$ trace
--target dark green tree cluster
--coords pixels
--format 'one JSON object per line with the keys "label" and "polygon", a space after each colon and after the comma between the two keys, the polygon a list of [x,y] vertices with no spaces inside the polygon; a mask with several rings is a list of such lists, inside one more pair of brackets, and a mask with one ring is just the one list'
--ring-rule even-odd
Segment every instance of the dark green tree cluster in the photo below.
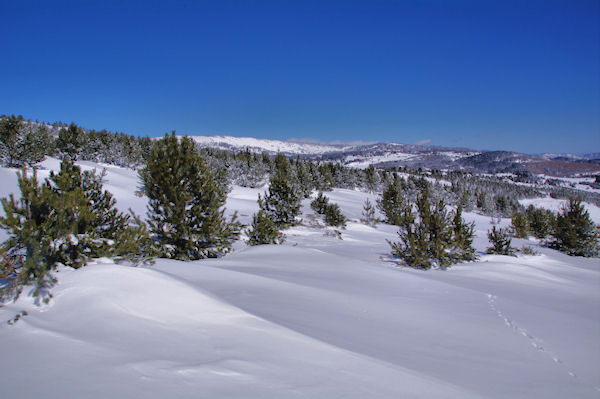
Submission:
{"label": "dark green tree cluster", "polygon": [[550,247],[574,256],[594,257],[599,255],[599,239],[600,235],[598,226],[593,223],[580,198],[571,198],[568,204],[564,206],[559,214],[557,214],[552,237],[549,242]]}
{"label": "dark green tree cluster", "polygon": [[161,257],[186,260],[220,256],[230,251],[232,241],[238,237],[242,226],[236,221],[236,215],[229,221],[224,217],[226,193],[216,182],[214,176],[206,165],[204,159],[198,154],[192,140],[186,137],[180,140],[173,134],[155,142],[149,155],[146,166],[140,173],[145,192],[149,199],[148,212],[148,223],[158,243]]}
{"label": "dark green tree cluster", "polygon": [[44,160],[45,155],[52,152],[52,141],[48,129],[45,125],[39,124],[25,123],[22,116],[13,116],[0,116],[0,155],[5,165],[11,167],[32,166]]}
{"label": "dark green tree cluster", "polygon": [[136,262],[149,260],[154,254],[152,243],[145,225],[138,218],[119,212],[115,207],[115,201],[110,193],[102,189],[101,177],[89,171],[81,172],[80,168],[66,159],[61,164],[60,172],[52,174],[40,185],[35,170],[30,178],[24,170],[17,175],[21,196],[19,200],[12,195],[1,200],[5,215],[0,218],[0,227],[8,231],[10,236],[0,249],[2,256],[0,277],[6,282],[2,289],[2,299],[16,299],[25,285],[34,284],[34,296],[49,296],[49,290],[56,282],[53,272],[59,264],[76,268],[83,266],[93,257],[112,257],[118,260],[126,259]]}
{"label": "dark green tree cluster", "polygon": [[505,228],[500,228],[496,229],[496,226],[493,226],[491,231],[488,231],[488,238],[492,246],[487,249],[487,254],[495,254],[502,255],[515,256],[515,249],[511,245],[512,238],[509,229]]}
{"label": "dark green tree cluster", "polygon": [[535,237],[539,239],[545,239],[552,234],[556,219],[555,214],[551,211],[539,208],[535,208],[532,204],[525,210],[525,215],[527,219],[528,231],[530,233]]}
{"label": "dark green tree cluster", "polygon": [[468,224],[463,221],[460,207],[453,215],[447,213],[445,202],[440,199],[433,207],[430,202],[429,185],[424,184],[416,201],[416,215],[410,201],[406,202],[398,212],[401,222],[398,233],[400,241],[396,242],[388,242],[392,249],[392,255],[398,257],[408,265],[412,267],[428,269],[435,265],[444,268],[454,263],[475,259],[475,252],[472,247],[472,243],[474,235],[474,224]]}

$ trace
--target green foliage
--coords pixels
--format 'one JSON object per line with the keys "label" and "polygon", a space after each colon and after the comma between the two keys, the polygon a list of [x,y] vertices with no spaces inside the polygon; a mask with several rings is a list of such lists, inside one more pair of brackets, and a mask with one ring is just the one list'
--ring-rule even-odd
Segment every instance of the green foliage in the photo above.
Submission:
{"label": "green foliage", "polygon": [[231,251],[231,242],[238,237],[241,227],[234,215],[229,223],[225,219],[223,206],[226,200],[226,194],[222,186],[217,183],[213,174],[206,165],[204,159],[197,153],[193,141],[186,137],[178,140],[173,131],[172,136],[167,135],[161,140],[156,141],[148,158],[146,167],[139,172],[145,187],[145,192],[149,199],[148,214],[148,223],[160,246],[160,256],[170,258],[185,260],[220,256]]}
{"label": "green foliage", "polygon": [[430,203],[428,183],[421,186],[421,192],[416,202],[417,214],[413,213],[412,206],[409,201],[403,208],[399,218],[403,222],[399,227],[398,235],[400,239],[398,242],[388,242],[392,248],[392,254],[403,260],[407,265],[412,267],[428,269],[435,265],[443,268],[463,260],[472,260],[476,258],[472,243],[474,235],[474,224],[467,224],[462,220],[461,207],[456,211],[453,217],[447,213],[444,201],[440,199],[433,208]]}
{"label": "green foliage", "polygon": [[7,166],[18,167],[25,165],[31,166],[44,160],[46,154],[51,152],[51,140],[47,127],[42,125],[34,125],[31,123],[26,124],[21,116],[17,117],[13,116],[7,117],[0,118],[0,148],[6,161]]}
{"label": "green foliage", "polygon": [[460,204],[454,214],[451,227],[453,234],[452,239],[453,261],[473,261],[477,259],[475,252],[475,250],[472,245],[475,234],[475,227],[474,223],[465,223],[462,217],[462,208]]}
{"label": "green foliage", "polygon": [[533,207],[531,204],[526,210],[526,214],[528,226],[530,231],[536,238],[541,239],[545,239],[552,233],[555,220],[554,214],[550,211],[538,208]]}
{"label": "green foliage", "polygon": [[577,199],[571,198],[568,204],[563,207],[561,211],[556,217],[556,221],[549,246],[572,256],[580,256],[589,257],[598,256],[599,252],[599,235],[598,227],[591,220],[588,212],[582,203],[581,199]]}
{"label": "green foliage", "polygon": [[147,261],[153,255],[151,243],[144,225],[140,220],[121,213],[115,207],[115,201],[110,193],[102,190],[101,177],[87,171],[82,173],[79,167],[66,160],[61,163],[60,172],[56,174],[52,172],[43,184],[39,184],[35,170],[30,178],[24,170],[17,175],[21,196],[18,200],[12,195],[1,200],[5,215],[0,218],[0,227],[8,231],[10,236],[0,249],[2,255],[0,276],[6,283],[2,289],[1,299],[17,298],[25,285],[34,284],[34,296],[45,296],[46,301],[49,297],[49,289],[57,282],[52,273],[59,263],[76,269],[84,265],[93,257],[113,257],[118,260]]}
{"label": "green foliage", "polygon": [[272,221],[264,211],[261,210],[253,216],[253,221],[251,227],[247,232],[249,239],[247,244],[251,245],[276,244],[280,244],[284,242],[285,238],[283,234],[277,230],[276,224]]}
{"label": "green foliage", "polygon": [[515,213],[511,220],[511,227],[513,235],[517,238],[521,238],[525,239],[528,238],[529,226],[528,220],[525,214],[521,213]]}
{"label": "green foliage", "polygon": [[377,206],[386,218],[387,223],[400,226],[406,222],[403,218],[405,211],[407,200],[405,199],[403,181],[396,175],[394,175],[393,181],[388,184],[381,197],[377,202]]}
{"label": "green foliage", "polygon": [[84,136],[84,131],[72,122],[66,129],[64,128],[60,129],[55,145],[60,155],[63,159],[67,159],[74,161],[78,159],[78,155],[83,144]]}
{"label": "green foliage", "polygon": [[324,211],[325,221],[328,225],[336,227],[345,227],[347,220],[347,218],[342,214],[338,204],[332,204],[326,204]]}
{"label": "green foliage", "polygon": [[487,249],[487,254],[495,254],[513,256],[515,255],[515,251],[511,244],[512,239],[508,230],[509,229],[501,228],[496,229],[496,226],[493,226],[491,231],[488,231],[488,238],[492,246]]}
{"label": "green foliage", "polygon": [[275,224],[277,228],[281,228],[292,225],[296,223],[296,218],[300,213],[301,194],[294,188],[294,184],[291,181],[291,177],[287,172],[287,166],[281,166],[271,178],[269,189],[264,198],[259,195],[258,203],[260,207]]}
{"label": "green foliage", "polygon": [[23,125],[23,117],[12,115],[8,117],[2,117],[0,120],[0,141],[6,154],[8,166],[15,166],[15,156],[18,150],[19,142],[19,132]]}
{"label": "green foliage", "polygon": [[316,198],[312,201],[310,205],[313,210],[317,213],[320,214],[324,214],[325,212],[326,206],[328,205],[329,201],[328,197],[326,196],[321,192],[319,192]]}
{"label": "green foliage", "polygon": [[379,221],[376,217],[375,214],[375,209],[372,203],[371,203],[368,198],[363,205],[363,210],[362,215],[361,222],[367,225],[374,227]]}

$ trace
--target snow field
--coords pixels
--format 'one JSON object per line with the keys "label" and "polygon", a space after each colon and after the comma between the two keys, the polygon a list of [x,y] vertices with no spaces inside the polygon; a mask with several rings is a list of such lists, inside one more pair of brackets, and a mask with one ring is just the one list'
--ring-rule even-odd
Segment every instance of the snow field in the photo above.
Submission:
{"label": "snow field", "polygon": [[[374,228],[358,223],[366,197],[374,203],[377,195],[351,190],[336,190],[326,194],[350,220],[340,239],[328,233],[334,230],[311,222],[310,200],[303,201],[303,224],[286,230],[286,244],[249,247],[238,241],[232,254],[220,259],[185,262],[160,259],[153,266],[136,268],[103,259],[79,270],[61,268],[51,304],[38,307],[26,291],[19,301],[0,308],[0,320],[7,320],[23,309],[29,313],[14,325],[0,324],[2,397],[171,398],[286,398],[290,397],[349,398],[383,397],[463,398],[472,397],[499,398],[596,398],[600,396],[600,259],[573,258],[539,246],[535,241],[513,240],[514,247],[533,246],[541,255],[513,257],[482,254],[488,244],[486,235],[491,218],[466,212],[465,218],[476,223],[475,245],[481,256],[478,262],[459,264],[445,270],[420,271],[402,267],[389,258],[388,240],[397,240],[395,227],[381,224]],[[146,200],[133,194],[139,185],[135,171],[110,166],[104,187],[115,194],[118,207],[144,215]],[[227,200],[228,215],[237,210],[242,222],[249,223],[257,207],[256,198],[264,189],[234,187]],[[17,191],[14,170],[0,169],[1,195]],[[59,166],[55,160],[48,160],[39,175]],[[501,227],[511,222],[504,218]]]}

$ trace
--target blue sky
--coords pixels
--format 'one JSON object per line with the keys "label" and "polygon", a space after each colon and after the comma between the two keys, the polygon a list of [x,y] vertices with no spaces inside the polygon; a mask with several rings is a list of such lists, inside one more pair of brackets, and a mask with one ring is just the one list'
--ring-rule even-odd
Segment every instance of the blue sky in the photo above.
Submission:
{"label": "blue sky", "polygon": [[311,139],[323,141],[392,141],[526,152],[600,152],[600,1],[484,1],[341,1],[226,1],[0,1],[0,35],[3,39],[3,58],[0,64],[0,114],[19,114],[32,119],[72,122],[87,127],[156,137],[174,129],[181,134],[252,136],[279,139]]}

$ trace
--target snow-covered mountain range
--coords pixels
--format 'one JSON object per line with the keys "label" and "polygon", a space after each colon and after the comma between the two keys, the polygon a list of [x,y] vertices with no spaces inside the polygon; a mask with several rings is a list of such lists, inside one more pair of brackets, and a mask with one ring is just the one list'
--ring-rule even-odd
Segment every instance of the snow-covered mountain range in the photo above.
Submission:
{"label": "snow-covered mountain range", "polygon": [[544,174],[554,176],[574,176],[579,174],[600,173],[600,164],[592,161],[597,154],[589,154],[569,157],[564,154],[553,154],[531,155],[507,151],[481,151],[463,148],[393,143],[355,144],[340,144],[306,143],[245,137],[219,136],[190,136],[198,145],[230,151],[242,151],[247,149],[252,152],[273,154],[280,153],[290,156],[299,156],[305,158],[339,162],[346,166],[364,168],[370,165],[386,168],[405,166],[415,168],[461,170],[486,173],[496,173],[503,172]]}

